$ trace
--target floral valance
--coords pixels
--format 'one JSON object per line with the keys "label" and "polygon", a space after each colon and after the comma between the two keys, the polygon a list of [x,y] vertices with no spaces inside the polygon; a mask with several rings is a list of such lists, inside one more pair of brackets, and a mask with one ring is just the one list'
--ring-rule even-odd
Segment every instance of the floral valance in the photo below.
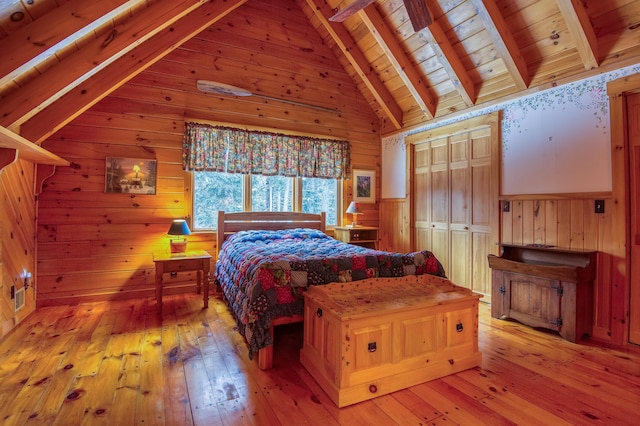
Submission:
{"label": "floral valance", "polygon": [[185,128],[183,147],[183,169],[187,171],[209,171],[248,174],[275,175],[294,177],[309,177],[350,179],[350,146],[348,142],[289,135],[187,122]]}

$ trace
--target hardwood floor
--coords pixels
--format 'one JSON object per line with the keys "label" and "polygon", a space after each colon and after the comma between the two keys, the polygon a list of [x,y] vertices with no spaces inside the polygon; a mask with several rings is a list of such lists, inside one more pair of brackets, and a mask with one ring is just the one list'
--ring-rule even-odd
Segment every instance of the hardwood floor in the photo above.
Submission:
{"label": "hardwood floor", "polygon": [[214,295],[207,310],[203,310],[200,295],[165,296],[162,318],[157,315],[154,300],[104,302],[72,306],[49,307],[38,310],[0,342],[0,423],[11,425],[36,424],[70,425],[89,424],[126,425],[214,425],[218,424],[237,425],[345,425],[538,424],[550,425],[571,424],[638,424],[640,400],[640,351],[634,348],[607,349],[587,343],[571,344],[554,335],[515,323],[491,319],[488,306],[480,305],[480,348],[483,353],[483,366],[338,410],[297,360],[303,332],[299,324],[277,328],[274,369],[262,372],[247,356],[247,349],[224,303]]}

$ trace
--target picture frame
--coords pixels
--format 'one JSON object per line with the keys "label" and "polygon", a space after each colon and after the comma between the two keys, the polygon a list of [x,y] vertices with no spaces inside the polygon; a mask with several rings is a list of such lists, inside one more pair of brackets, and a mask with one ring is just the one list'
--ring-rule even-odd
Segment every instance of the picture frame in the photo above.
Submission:
{"label": "picture frame", "polygon": [[353,201],[364,203],[375,203],[376,199],[376,180],[375,171],[356,169],[352,169],[353,191]]}
{"label": "picture frame", "polygon": [[152,195],[156,195],[157,164],[157,160],[153,159],[130,158],[120,157],[106,157],[105,162],[105,193],[118,193],[129,194]]}

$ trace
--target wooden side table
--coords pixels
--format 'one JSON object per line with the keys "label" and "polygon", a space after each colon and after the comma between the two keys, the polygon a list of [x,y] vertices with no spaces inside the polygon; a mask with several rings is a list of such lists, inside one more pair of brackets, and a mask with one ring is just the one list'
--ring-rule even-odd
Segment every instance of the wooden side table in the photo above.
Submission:
{"label": "wooden side table", "polygon": [[164,273],[191,271],[197,271],[197,290],[199,294],[202,289],[204,307],[208,308],[209,280],[210,265],[212,257],[209,253],[203,250],[198,250],[181,253],[158,253],[154,254],[155,271],[156,297],[158,313],[162,311],[163,277]]}
{"label": "wooden side table", "polygon": [[337,226],[334,228],[335,232],[335,238],[340,241],[347,243],[361,246],[374,249],[378,249],[378,228],[374,227],[359,226],[355,227],[339,227]]}

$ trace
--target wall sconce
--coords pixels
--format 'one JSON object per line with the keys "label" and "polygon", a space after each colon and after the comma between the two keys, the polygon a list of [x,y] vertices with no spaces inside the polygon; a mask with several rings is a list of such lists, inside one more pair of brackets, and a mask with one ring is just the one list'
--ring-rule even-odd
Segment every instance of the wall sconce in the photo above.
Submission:
{"label": "wall sconce", "polygon": [[20,276],[22,277],[24,282],[24,286],[25,290],[30,286],[31,282],[32,276],[31,272],[24,270],[22,275]]}
{"label": "wall sconce", "polygon": [[172,222],[167,235],[175,236],[174,238],[170,238],[170,245],[171,253],[182,253],[186,251],[187,245],[187,240],[185,236],[190,234],[191,232],[185,219],[177,219]]}
{"label": "wall sconce", "polygon": [[346,211],[346,213],[348,213],[352,214],[352,224],[346,226],[352,228],[356,228],[357,226],[357,215],[364,213],[360,210],[360,206],[358,202],[356,202],[352,201],[348,207]]}

